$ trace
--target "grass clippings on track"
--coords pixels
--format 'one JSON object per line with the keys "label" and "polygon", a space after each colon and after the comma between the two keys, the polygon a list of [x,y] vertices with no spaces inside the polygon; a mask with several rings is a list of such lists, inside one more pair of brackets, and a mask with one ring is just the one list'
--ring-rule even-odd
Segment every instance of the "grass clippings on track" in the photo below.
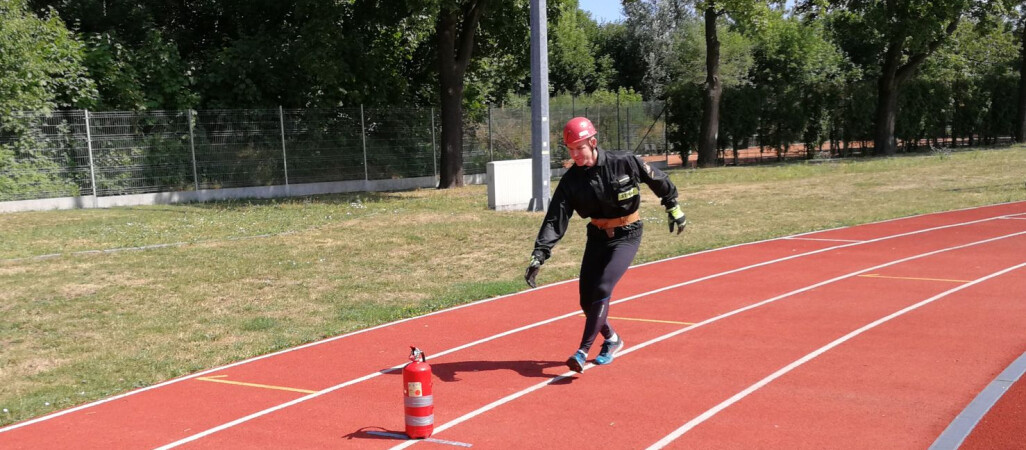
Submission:
{"label": "grass clippings on track", "polygon": [[[467,188],[185,205],[0,214],[0,409],[1,426],[222,364],[458,304],[524,289],[523,271],[542,217],[541,213],[488,211],[486,186]],[[924,213],[1026,199],[1026,147],[868,160],[671,171],[690,223],[684,236],[669,235],[664,211],[646,188],[642,217],[647,226],[636,264],[727,245]],[[583,249],[585,221],[575,217],[569,231],[541,272],[539,283],[575,278]],[[403,349],[396,349],[397,363],[405,357]],[[567,308],[573,308],[577,299],[567,299]]]}

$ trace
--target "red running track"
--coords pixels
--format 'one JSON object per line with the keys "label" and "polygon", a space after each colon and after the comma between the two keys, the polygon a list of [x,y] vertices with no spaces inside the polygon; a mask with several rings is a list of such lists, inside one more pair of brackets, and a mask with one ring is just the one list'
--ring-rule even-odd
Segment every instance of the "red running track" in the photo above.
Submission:
{"label": "red running track", "polygon": [[[533,448],[926,448],[995,376],[1026,349],[1026,201],[908,218],[729,247],[632,267],[618,286],[609,315],[628,344],[611,366],[589,367],[583,375],[568,373],[562,361],[576,348],[583,320],[576,310],[577,281],[565,282],[390,324],[218,368],[0,429],[0,448],[333,448],[340,447],[381,448],[419,444],[380,434],[403,432],[402,392],[399,372],[411,343],[425,350],[435,371],[435,439],[482,448],[528,447]],[[991,416],[1000,436],[1006,419]]]}

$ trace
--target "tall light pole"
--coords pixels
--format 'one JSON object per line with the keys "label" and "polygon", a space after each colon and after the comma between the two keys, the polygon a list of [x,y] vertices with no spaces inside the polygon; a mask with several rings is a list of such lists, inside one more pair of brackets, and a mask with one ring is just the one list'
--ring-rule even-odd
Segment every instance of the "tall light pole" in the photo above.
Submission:
{"label": "tall light pole", "polygon": [[531,87],[532,125],[532,197],[528,207],[528,211],[546,211],[550,200],[550,137],[547,46],[547,31],[546,0],[530,0],[531,16]]}

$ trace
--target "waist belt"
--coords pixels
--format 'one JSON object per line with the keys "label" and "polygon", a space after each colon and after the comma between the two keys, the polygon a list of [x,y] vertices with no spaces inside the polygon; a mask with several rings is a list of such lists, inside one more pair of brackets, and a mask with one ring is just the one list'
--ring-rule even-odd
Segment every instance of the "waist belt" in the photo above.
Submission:
{"label": "waist belt", "polygon": [[612,237],[615,228],[622,227],[640,220],[640,213],[636,211],[626,216],[615,218],[591,218],[591,223],[600,229],[605,230],[608,236]]}

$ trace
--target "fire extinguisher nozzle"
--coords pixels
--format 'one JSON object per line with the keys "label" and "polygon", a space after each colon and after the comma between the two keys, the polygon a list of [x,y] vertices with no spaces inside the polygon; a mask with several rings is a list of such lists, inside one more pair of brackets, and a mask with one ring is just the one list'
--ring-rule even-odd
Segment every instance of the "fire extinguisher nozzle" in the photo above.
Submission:
{"label": "fire extinguisher nozzle", "polygon": [[416,361],[419,357],[422,362],[426,362],[426,355],[418,348],[414,346],[411,346],[411,352],[409,358],[412,361]]}

